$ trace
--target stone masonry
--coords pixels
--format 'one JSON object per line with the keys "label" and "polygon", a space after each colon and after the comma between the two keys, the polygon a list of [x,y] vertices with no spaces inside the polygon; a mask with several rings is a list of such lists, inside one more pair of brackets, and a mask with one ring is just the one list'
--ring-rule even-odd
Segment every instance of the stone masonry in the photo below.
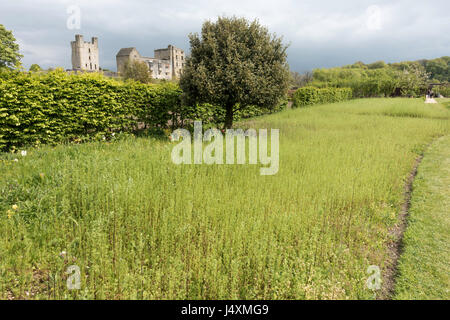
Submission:
{"label": "stone masonry", "polygon": [[72,55],[72,70],[78,70],[96,72],[100,71],[99,60],[98,38],[93,37],[91,42],[85,42],[82,35],[75,35],[75,41],[71,41]]}
{"label": "stone masonry", "polygon": [[116,55],[117,68],[118,74],[123,73],[125,66],[128,61],[138,60],[146,63],[154,79],[162,79],[169,80],[180,77],[183,68],[185,64],[185,54],[183,50],[170,45],[166,48],[162,49],[158,49],[154,51],[154,58],[141,56],[136,48],[122,48]]}

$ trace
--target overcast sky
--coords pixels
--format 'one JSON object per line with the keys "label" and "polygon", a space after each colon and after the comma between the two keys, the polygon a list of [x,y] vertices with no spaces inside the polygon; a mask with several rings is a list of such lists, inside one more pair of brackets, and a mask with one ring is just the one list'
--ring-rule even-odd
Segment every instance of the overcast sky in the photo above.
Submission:
{"label": "overcast sky", "polygon": [[[256,18],[272,32],[283,37],[285,43],[289,44],[288,59],[292,70],[301,72],[317,68],[350,64],[356,61],[371,62],[382,60],[389,62],[439,57],[450,54],[450,1],[446,0],[385,0],[354,0],[350,1],[324,0],[301,1],[285,0],[270,1],[262,0],[165,0],[0,0],[0,23],[13,32],[20,45],[24,65],[27,69],[34,62],[45,68],[60,66],[71,69],[71,55],[70,42],[76,34],[83,34],[87,40],[94,36],[99,37],[100,57],[100,66],[116,71],[115,55],[121,47],[136,47],[142,55],[153,56],[153,50],[171,44],[189,51],[189,44],[187,36],[190,32],[199,32],[204,20],[215,20],[218,15],[238,15],[252,19]],[[67,10],[76,5],[81,11],[80,29],[71,29],[66,26],[77,27]]]}

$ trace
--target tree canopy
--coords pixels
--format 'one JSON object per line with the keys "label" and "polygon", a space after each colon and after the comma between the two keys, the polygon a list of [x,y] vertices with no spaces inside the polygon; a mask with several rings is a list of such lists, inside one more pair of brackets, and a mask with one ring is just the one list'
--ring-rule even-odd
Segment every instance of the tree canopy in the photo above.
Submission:
{"label": "tree canopy", "polygon": [[286,59],[286,46],[282,44],[282,39],[269,33],[268,29],[260,25],[257,20],[250,22],[244,18],[230,17],[219,17],[216,22],[207,21],[202,25],[201,36],[194,34],[190,34],[191,55],[186,61],[186,65],[180,80],[180,85],[184,93],[184,102],[189,104],[204,103],[210,103],[224,108],[226,112],[225,121],[225,128],[231,128],[233,121],[233,115],[236,110],[241,110],[250,106],[269,108],[275,107],[286,94],[289,83],[289,70]]}
{"label": "tree canopy", "polygon": [[130,79],[141,82],[142,83],[150,83],[152,78],[151,75],[151,71],[146,63],[142,61],[134,60],[129,60],[125,65],[124,69],[123,76],[126,79]]}
{"label": "tree canopy", "polygon": [[42,70],[40,66],[37,64],[32,64],[29,69],[30,72],[38,72]]}
{"label": "tree canopy", "polygon": [[19,46],[16,42],[16,40],[13,35],[12,31],[7,30],[4,26],[0,24],[0,68],[6,68],[11,69],[16,68],[20,66],[20,60],[22,56],[19,52]]}
{"label": "tree canopy", "polygon": [[419,63],[423,65],[429,74],[431,79],[443,82],[450,82],[450,56],[445,56],[436,59],[428,60],[419,60]]}
{"label": "tree canopy", "polygon": [[[313,80],[307,84],[319,88],[328,87],[348,87],[353,89],[354,97],[404,96],[417,96],[425,94],[429,87],[430,83],[436,84],[450,82],[450,57],[445,56],[440,58],[429,60],[407,61],[395,63],[386,63],[383,61],[379,61],[369,64],[365,64],[359,61],[351,65],[326,69],[313,69]],[[441,92],[447,91],[440,89]]]}

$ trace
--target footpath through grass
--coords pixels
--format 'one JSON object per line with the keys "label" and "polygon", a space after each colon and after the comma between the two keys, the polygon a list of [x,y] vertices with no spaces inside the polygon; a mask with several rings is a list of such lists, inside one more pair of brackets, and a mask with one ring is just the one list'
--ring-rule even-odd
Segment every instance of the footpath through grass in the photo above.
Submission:
{"label": "footpath through grass", "polygon": [[395,299],[450,299],[450,159],[450,136],[446,136],[437,140],[427,151],[421,164],[414,182],[408,221],[408,227],[404,235],[404,251],[399,262],[399,273],[396,288]]}
{"label": "footpath through grass", "polygon": [[[1,154],[0,170],[0,298],[13,298],[204,299],[373,299],[373,294],[366,286],[368,265],[385,266],[390,229],[396,222],[403,198],[404,183],[417,157],[432,140],[449,133],[449,112],[441,105],[425,105],[421,99],[366,99],[287,111],[237,124],[238,127],[280,128],[280,170],[275,176],[260,176],[259,165],[173,165],[170,156],[173,144],[152,139],[133,138],[123,141],[49,147],[28,151],[27,156]],[[80,266],[81,290],[68,291],[66,286],[67,268],[71,265]]]}

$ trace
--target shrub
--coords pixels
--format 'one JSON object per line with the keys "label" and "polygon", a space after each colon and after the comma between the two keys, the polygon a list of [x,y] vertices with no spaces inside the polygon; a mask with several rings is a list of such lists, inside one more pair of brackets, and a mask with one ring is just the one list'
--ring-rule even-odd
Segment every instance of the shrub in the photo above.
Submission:
{"label": "shrub", "polygon": [[352,90],[349,88],[324,88],[306,87],[302,87],[295,92],[293,96],[293,107],[295,108],[310,105],[328,103],[344,101],[352,98]]}

